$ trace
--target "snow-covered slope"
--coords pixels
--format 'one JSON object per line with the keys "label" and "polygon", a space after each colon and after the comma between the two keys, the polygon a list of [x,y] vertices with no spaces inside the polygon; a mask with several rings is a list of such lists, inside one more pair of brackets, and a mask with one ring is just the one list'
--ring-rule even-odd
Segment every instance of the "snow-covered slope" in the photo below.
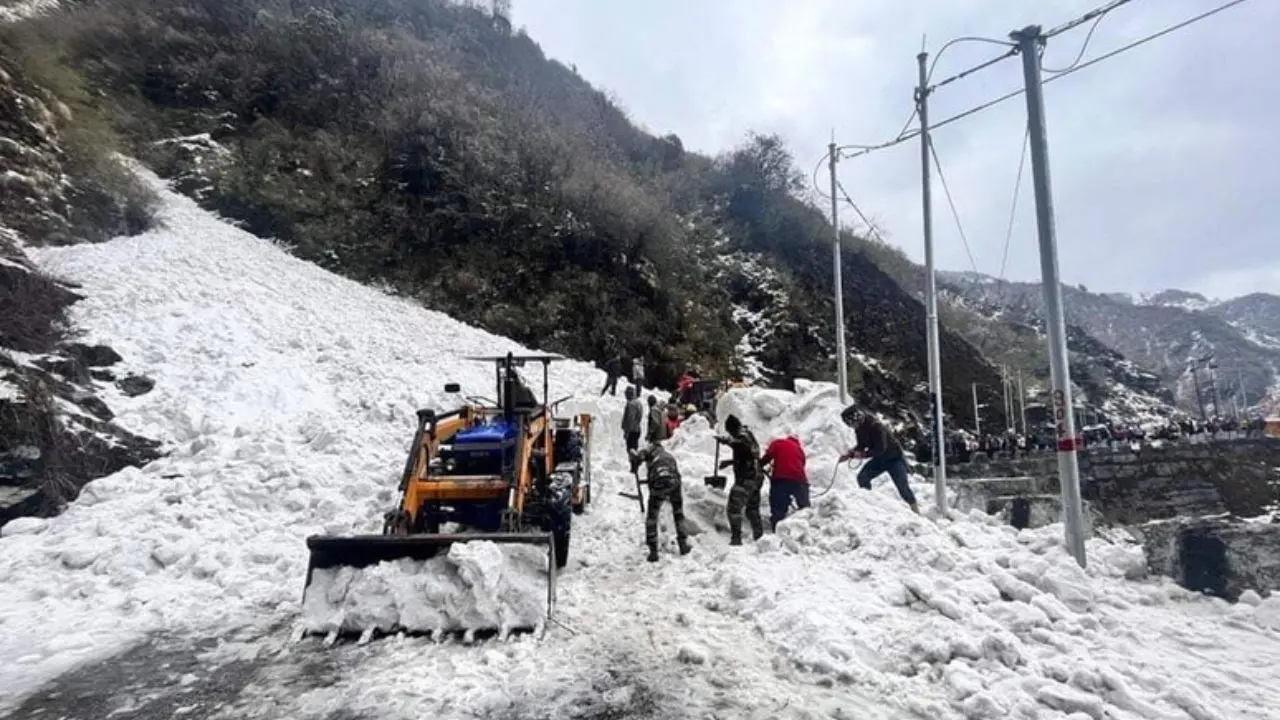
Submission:
{"label": "snow-covered slope", "polygon": [[[615,495],[630,484],[619,434],[620,399],[594,397],[603,377],[583,363],[556,366],[553,393],[579,392],[578,407],[598,413],[595,506],[575,522],[570,564],[561,578],[559,620],[546,639],[475,648],[408,639],[379,643],[342,673],[305,687],[246,697],[246,717],[335,718],[609,717],[908,718],[1280,718],[1280,597],[1233,607],[1143,576],[1141,552],[1136,546],[1092,540],[1090,570],[1080,571],[1060,548],[1060,527],[1020,533],[980,515],[950,519],[913,516],[883,477],[870,493],[855,489],[851,470],[835,472],[835,456],[850,442],[833,385],[799,383],[798,392],[732,391],[718,414],[737,413],[763,440],[785,431],[800,435],[809,454],[816,503],[752,546],[729,548],[724,535],[724,496],[699,482],[712,469],[713,431],[701,419],[688,422],[670,443],[682,466],[695,550],[683,559],[671,552],[669,521],[663,521],[664,557],[656,566],[643,562],[642,520],[633,501]],[[60,518],[23,523],[0,543],[0,710],[69,666],[118,650],[143,633],[237,635],[215,655],[255,657],[280,637],[260,628],[297,622],[308,532],[372,531],[390,502],[416,407],[438,405],[446,380],[485,389],[490,373],[460,356],[516,349],[509,342],[323,272],[198,210],[191,201],[166,193],[165,229],[104,244],[38,251],[37,261],[85,286],[75,319],[90,335],[109,335],[158,385],[150,395],[118,401],[121,424],[170,443],[170,457],[97,482]]]}

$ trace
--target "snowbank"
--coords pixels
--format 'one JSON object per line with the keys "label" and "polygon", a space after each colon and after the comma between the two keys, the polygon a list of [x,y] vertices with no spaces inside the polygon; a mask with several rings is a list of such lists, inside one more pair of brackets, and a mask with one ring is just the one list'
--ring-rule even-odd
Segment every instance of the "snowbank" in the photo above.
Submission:
{"label": "snowbank", "polygon": [[[391,508],[418,408],[447,405],[444,383],[460,382],[465,393],[493,395],[492,368],[464,356],[528,351],[512,342],[324,271],[215,218],[148,175],[165,200],[158,230],[101,244],[28,250],[42,269],[80,284],[86,298],[71,309],[72,321],[86,332],[85,342],[109,341],[127,359],[120,369],[156,379],[154,391],[132,399],[111,388],[102,390],[122,427],[164,442],[169,455],[141,469],[128,469],[90,484],[77,502],[37,533],[12,533],[0,540],[0,703],[85,660],[103,656],[155,629],[226,627],[267,615],[297,616],[307,564],[306,535],[379,532],[383,512]],[[567,361],[551,365],[551,395],[557,397],[603,386],[603,374],[585,363]],[[597,413],[619,412],[621,398],[596,401],[591,392],[579,407]]]}
{"label": "snowbank", "polygon": [[548,557],[544,548],[479,541],[454,544],[447,553],[425,561],[402,559],[364,568],[315,569],[303,606],[303,626],[309,631],[322,633],[406,630],[435,633],[481,629],[499,630],[502,635],[516,628],[540,628],[545,621],[548,579]]}
{"label": "snowbank", "polygon": [[[1059,717],[1080,713],[1093,718],[1219,718],[1280,717],[1280,637],[1268,631],[1276,621],[1275,596],[1254,608],[1201,597],[1162,579],[1134,583],[1145,574],[1145,558],[1139,544],[1089,540],[1089,570],[1080,569],[1062,547],[1062,525],[1021,532],[982,513],[937,520],[910,514],[884,475],[871,493],[856,489],[853,472],[839,472],[833,490],[780,524],[778,531],[742,553],[730,554],[721,568],[702,582],[720,593],[719,607],[751,623],[799,666],[886,698],[886,702],[926,718]],[[727,395],[720,407],[745,419],[762,441],[786,430],[800,434],[811,457],[811,476],[819,481],[847,439],[833,387],[813,383],[789,400],[777,392],[741,391]],[[932,488],[916,477],[916,495],[929,498]]]}

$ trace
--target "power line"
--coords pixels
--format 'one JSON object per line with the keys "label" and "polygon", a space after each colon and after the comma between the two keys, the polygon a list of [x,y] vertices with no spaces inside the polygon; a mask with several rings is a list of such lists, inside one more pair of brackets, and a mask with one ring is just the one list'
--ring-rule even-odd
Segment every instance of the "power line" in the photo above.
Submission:
{"label": "power line", "polygon": [[885,245],[889,244],[883,237],[877,228],[861,210],[857,204],[852,200],[839,181],[837,181],[837,188],[844,198],[845,202],[851,206],[878,241]]}
{"label": "power line", "polygon": [[[1065,68],[1058,70],[1047,68],[1042,65],[1041,69],[1052,74],[1065,72],[1074,68],[1079,64],[1088,48],[1094,33],[1105,16],[1104,14],[1099,14],[1089,29],[1078,53],[1074,60]],[[1043,45],[1040,58],[1043,59]]]}
{"label": "power line", "polygon": [[949,206],[967,255],[976,277],[979,273],[959,215],[947,182],[934,144],[930,138],[928,142],[928,146]]}
{"label": "power line", "polygon": [[1044,33],[1044,37],[1047,39],[1072,29],[1091,20],[1099,19],[1108,13],[1132,1],[1130,0],[1113,0],[1104,5],[1094,9],[1075,19],[1067,22],[1055,27]]}
{"label": "power line", "polygon": [[948,77],[934,85],[927,85],[926,92],[931,92],[987,68],[997,64],[1002,61],[1018,54],[1018,50],[1016,46],[1012,46],[1009,50],[1002,54],[977,65]]}
{"label": "power line", "polygon": [[1128,51],[1182,28],[1208,18],[1225,10],[1245,2],[1245,0],[1231,0],[1231,1],[1160,31],[1139,39],[1126,45],[1092,59],[1073,68],[1055,74],[1043,81],[1047,83],[1085,68],[1097,63]]}
{"label": "power line", "polygon": [[[1042,81],[1046,84],[1138,47],[1184,27],[1193,24],[1232,7],[1241,4],[1246,0],[1232,0],[1224,4],[1157,32],[1146,36],[1085,62],[1051,75]],[[1021,95],[1025,92],[1025,88],[1019,88],[974,107],[930,125],[931,131],[953,123],[983,111]],[[857,151],[846,155],[842,153],[841,158],[856,158],[906,142],[920,136],[921,130],[915,129],[891,140],[869,146],[843,146],[847,148],[858,147]]]}
{"label": "power line", "polygon": [[1026,159],[1030,136],[1029,129],[1024,132],[1023,142],[1014,187],[1010,213],[1003,250],[998,282],[1002,282],[1006,271],[1008,255],[1013,232],[1020,187]]}

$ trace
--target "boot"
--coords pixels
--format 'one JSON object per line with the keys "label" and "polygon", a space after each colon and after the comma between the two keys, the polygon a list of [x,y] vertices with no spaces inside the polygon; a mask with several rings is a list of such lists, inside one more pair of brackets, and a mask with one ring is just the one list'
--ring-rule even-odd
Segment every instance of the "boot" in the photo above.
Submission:
{"label": "boot", "polygon": [[918,505],[916,502],[911,502],[909,506],[913,513],[919,515],[920,513]]}
{"label": "boot", "polygon": [[690,553],[692,549],[688,542],[687,538],[678,538],[679,555],[683,556]]}
{"label": "boot", "polygon": [[753,530],[753,541],[758,541],[764,535],[763,529],[759,530]]}
{"label": "boot", "polygon": [[647,562],[657,562],[659,558],[657,544],[649,544],[649,553],[647,557]]}
{"label": "boot", "polygon": [[743,544],[741,535],[740,531],[731,535],[731,539],[729,544],[732,546],[740,546]]}

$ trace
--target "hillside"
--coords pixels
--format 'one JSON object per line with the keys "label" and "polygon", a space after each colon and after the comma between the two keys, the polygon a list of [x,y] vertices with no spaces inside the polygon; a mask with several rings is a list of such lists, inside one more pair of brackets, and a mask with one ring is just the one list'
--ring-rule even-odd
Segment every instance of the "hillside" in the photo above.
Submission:
{"label": "hillside", "polygon": [[[1225,415],[1231,414],[1232,403],[1252,407],[1272,403],[1280,387],[1280,344],[1270,334],[1280,320],[1280,297],[1258,294],[1218,303],[1192,293],[1169,291],[1137,300],[1120,293],[1098,294],[1083,288],[1063,285],[1066,319],[1125,357],[1155,371],[1174,392],[1182,408],[1198,413],[1201,401],[1212,414],[1214,382]],[[965,273],[950,274],[949,285],[959,296],[1037,318],[1043,302],[1039,283],[998,282],[993,278]],[[1212,357],[1216,366],[1211,373],[1206,358]],[[1195,391],[1200,384],[1200,401]],[[1200,368],[1193,377],[1192,367]]]}
{"label": "hillside", "polygon": [[[754,136],[715,159],[684,151],[676,135],[655,136],[635,126],[612,99],[560,63],[547,59],[533,40],[512,30],[502,16],[442,0],[395,0],[276,2],[268,0],[114,0],[77,3],[74,10],[9,28],[3,41],[25,57],[38,59],[50,81],[79,83],[93,91],[134,154],[202,203],[260,236],[277,238],[299,256],[358,280],[373,282],[512,339],[599,362],[618,352],[645,357],[651,379],[666,385],[691,362],[718,376],[740,373],[787,388],[795,377],[832,377],[834,369],[828,226],[821,213],[799,198],[802,179],[789,153],[775,136]],[[866,241],[847,234],[844,266],[849,343],[859,399],[910,421],[925,405],[924,308],[873,260]],[[968,418],[971,382],[998,409],[999,375],[968,342],[949,331],[943,338],[946,410],[960,420]]]}

